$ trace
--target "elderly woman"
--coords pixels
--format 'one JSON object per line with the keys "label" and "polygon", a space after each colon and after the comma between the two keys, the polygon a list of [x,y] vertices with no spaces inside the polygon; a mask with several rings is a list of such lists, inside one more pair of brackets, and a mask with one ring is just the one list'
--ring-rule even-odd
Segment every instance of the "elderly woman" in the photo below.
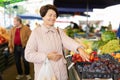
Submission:
{"label": "elderly woman", "polygon": [[[60,35],[54,26],[55,21],[58,16],[58,12],[55,6],[53,5],[47,4],[49,5],[42,6],[40,10],[40,15],[42,16],[43,22],[40,27],[35,28],[32,32],[27,44],[25,51],[25,57],[27,61],[34,63],[35,76],[34,80],[37,80],[39,72],[44,61],[48,58],[53,68],[54,72],[57,77],[57,80],[66,80],[68,79],[66,65],[66,60],[64,58],[62,50],[62,43],[64,47],[68,49],[79,53],[84,60],[88,60],[89,58],[89,57],[84,51],[84,50],[81,45],[77,43],[72,39],[66,35],[62,29],[59,29]],[[61,39],[60,37],[61,35]]]}

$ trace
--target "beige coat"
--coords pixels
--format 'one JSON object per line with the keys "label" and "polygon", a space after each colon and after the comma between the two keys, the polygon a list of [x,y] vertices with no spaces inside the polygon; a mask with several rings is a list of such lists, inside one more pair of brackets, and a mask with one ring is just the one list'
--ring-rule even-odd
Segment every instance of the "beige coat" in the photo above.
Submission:
{"label": "beige coat", "polygon": [[[20,34],[21,42],[23,49],[25,47],[31,32],[30,28],[24,25],[23,24],[20,30]],[[16,29],[16,27],[13,27],[10,31],[10,36],[9,43],[8,47],[9,45],[9,49],[11,49],[10,52],[12,53],[14,49],[14,41]]]}
{"label": "beige coat", "polygon": [[[42,25],[41,27],[37,27],[36,29],[32,31],[31,35],[26,46],[25,53],[25,57],[27,61],[34,63],[34,66],[35,76],[34,80],[37,80],[39,72],[41,68],[42,64],[45,60],[47,56],[48,53],[53,51],[57,51],[59,53],[57,54],[61,54],[63,55],[62,50],[62,44],[63,42],[64,47],[70,50],[75,51],[76,51],[76,50],[80,45],[74,41],[74,40],[70,38],[64,33],[62,29],[59,30],[62,38],[62,42],[61,40],[59,35],[56,29],[54,28],[56,27],[52,27],[49,29]],[[54,61],[50,61],[54,70],[55,75],[57,76],[57,80],[67,80],[68,76],[67,77],[66,61],[64,58],[64,57],[61,58],[61,59],[56,62]]]}

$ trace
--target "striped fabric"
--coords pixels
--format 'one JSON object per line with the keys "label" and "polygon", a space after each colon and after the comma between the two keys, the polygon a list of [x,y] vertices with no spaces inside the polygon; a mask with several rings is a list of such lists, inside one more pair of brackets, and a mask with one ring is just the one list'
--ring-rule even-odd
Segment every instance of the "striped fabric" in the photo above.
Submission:
{"label": "striped fabric", "polygon": [[[80,45],[77,43],[72,39],[67,36],[62,29],[59,29],[62,39],[63,40],[61,40],[59,35],[55,27],[52,27],[48,29],[48,28],[42,25],[40,26],[42,27],[38,27],[32,31],[31,35],[26,46],[25,53],[25,57],[27,61],[34,63],[34,66],[35,76],[34,80],[37,80],[38,75],[43,62],[44,62],[46,58],[48,53],[55,51],[59,53],[57,54],[61,54],[63,55],[62,50],[62,44],[60,43],[63,43],[64,47],[70,50],[75,51],[76,51],[76,50]],[[60,61],[54,62],[56,61],[50,61],[54,70],[55,73],[57,77],[57,80],[67,80],[68,76],[67,75],[66,65],[66,61],[64,58],[64,57],[59,60]]]}

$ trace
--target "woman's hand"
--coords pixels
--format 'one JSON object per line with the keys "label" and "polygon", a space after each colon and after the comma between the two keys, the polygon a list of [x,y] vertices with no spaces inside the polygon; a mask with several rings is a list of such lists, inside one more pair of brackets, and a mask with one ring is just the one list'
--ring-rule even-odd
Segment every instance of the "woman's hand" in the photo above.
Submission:
{"label": "woman's hand", "polygon": [[89,61],[89,57],[91,57],[83,50],[85,49],[79,48],[78,49],[78,53],[79,51],[81,58],[82,56],[83,61]]}
{"label": "woman's hand", "polygon": [[50,52],[50,54],[49,52],[47,56],[49,60],[57,61],[63,57],[63,55],[59,54],[56,52]]}

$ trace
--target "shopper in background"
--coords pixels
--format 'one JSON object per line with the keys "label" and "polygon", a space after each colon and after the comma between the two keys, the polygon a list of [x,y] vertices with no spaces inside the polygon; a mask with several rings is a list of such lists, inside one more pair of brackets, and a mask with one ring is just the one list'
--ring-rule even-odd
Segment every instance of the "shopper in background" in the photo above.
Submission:
{"label": "shopper in background", "polygon": [[[84,60],[88,61],[89,57],[88,54],[86,54],[82,46],[74,41],[74,40],[67,36],[62,29],[58,29],[60,33],[59,35],[58,32],[54,26],[54,24],[58,16],[58,12],[56,7],[53,5],[47,4],[49,5],[42,6],[40,10],[40,13],[42,17],[43,21],[43,24],[42,22],[41,27],[38,27],[33,30],[26,46],[25,53],[25,57],[27,61],[34,63],[35,76],[34,80],[37,80],[39,73],[40,70],[43,63],[46,59],[47,58],[49,59],[53,68],[54,72],[57,77],[57,80],[67,80],[68,78],[67,74],[66,61],[63,55],[62,48],[62,43],[64,47],[68,49],[79,53],[83,59]],[[61,35],[61,39],[60,37]]]}
{"label": "shopper in background", "polygon": [[120,39],[120,25],[119,23],[119,27],[116,34],[117,38]]}
{"label": "shopper in background", "polygon": [[17,80],[23,77],[23,71],[21,63],[21,56],[24,64],[24,66],[25,74],[27,78],[27,80],[30,80],[31,78],[30,74],[29,76],[30,71],[30,67],[28,62],[25,60],[24,55],[24,50],[26,46],[26,44],[31,32],[30,28],[22,24],[22,21],[20,17],[15,17],[14,20],[14,25],[10,31],[10,36],[9,45],[9,49],[10,53],[14,53],[14,54],[16,65],[17,70],[18,74],[16,77]]}
{"label": "shopper in background", "polygon": [[71,21],[70,23],[73,30],[74,29],[79,29],[79,25],[78,27],[77,23]]}
{"label": "shopper in background", "polygon": [[25,25],[30,28],[30,25],[28,24]]}

